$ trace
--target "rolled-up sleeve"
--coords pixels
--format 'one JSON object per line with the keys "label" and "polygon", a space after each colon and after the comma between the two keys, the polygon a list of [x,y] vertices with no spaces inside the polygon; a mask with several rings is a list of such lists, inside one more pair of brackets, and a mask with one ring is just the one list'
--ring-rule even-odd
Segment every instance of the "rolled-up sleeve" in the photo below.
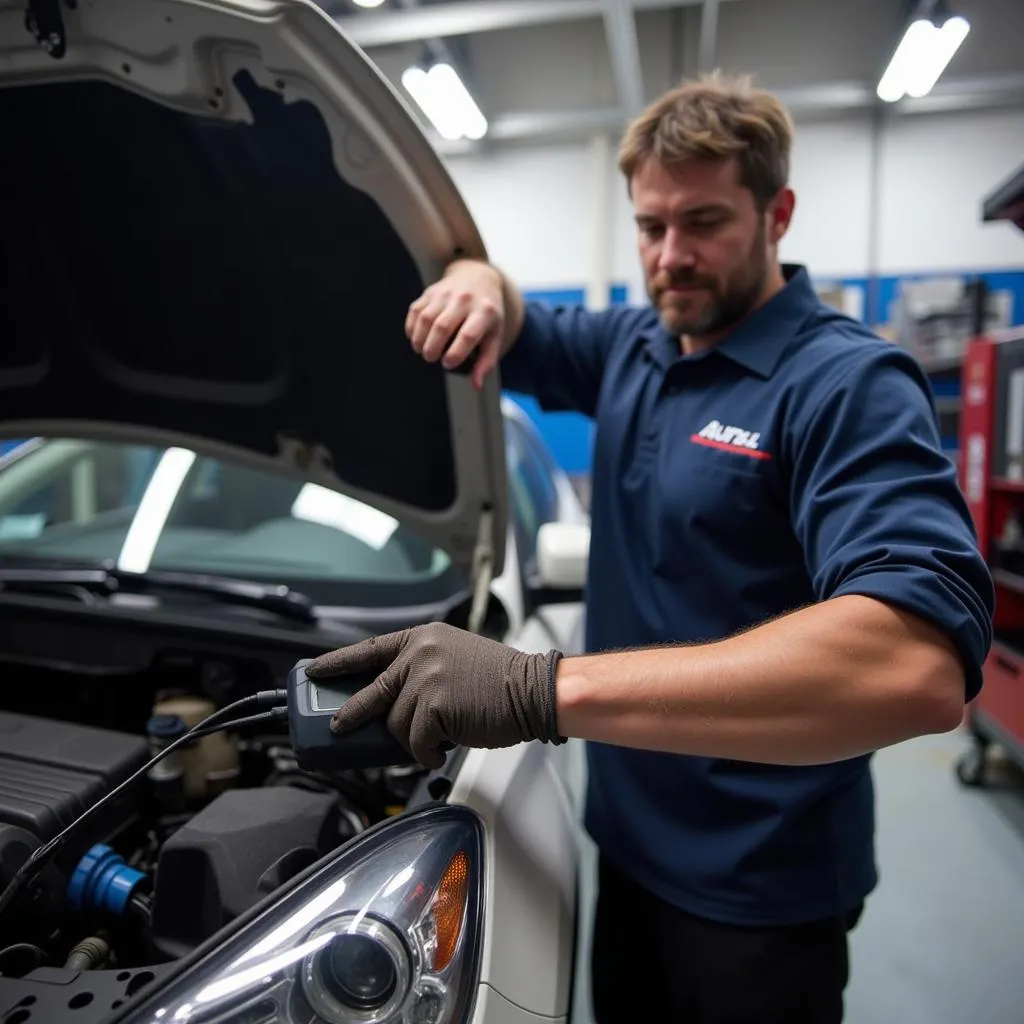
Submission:
{"label": "rolled-up sleeve", "polygon": [[625,307],[615,307],[602,311],[590,311],[578,306],[551,306],[537,302],[527,302],[523,327],[514,345],[501,362],[502,387],[533,396],[546,411],[570,410],[594,416],[609,353],[624,320],[634,312]]}
{"label": "rolled-up sleeve", "polygon": [[903,608],[940,628],[954,642],[965,667],[967,701],[974,698],[982,686],[982,667],[991,645],[994,587],[990,571],[978,547],[973,522],[953,466],[942,450],[928,383],[916,362],[898,347],[867,342],[862,350],[832,366],[826,380],[816,383],[802,404],[795,431],[790,435],[792,475],[790,482],[794,524],[819,601],[849,594],[867,595]]}

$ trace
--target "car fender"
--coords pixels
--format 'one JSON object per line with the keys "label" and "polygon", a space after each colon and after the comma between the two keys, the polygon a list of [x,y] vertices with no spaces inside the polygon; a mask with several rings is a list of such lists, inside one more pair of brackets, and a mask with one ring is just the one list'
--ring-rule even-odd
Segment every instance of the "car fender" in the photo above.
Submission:
{"label": "car fender", "polygon": [[537,742],[502,749],[469,751],[454,783],[448,802],[465,805],[475,811],[485,823],[485,912],[480,984],[526,1012],[550,1018],[568,1015],[572,998],[576,943],[577,879],[580,839],[576,808],[552,756],[558,750]]}

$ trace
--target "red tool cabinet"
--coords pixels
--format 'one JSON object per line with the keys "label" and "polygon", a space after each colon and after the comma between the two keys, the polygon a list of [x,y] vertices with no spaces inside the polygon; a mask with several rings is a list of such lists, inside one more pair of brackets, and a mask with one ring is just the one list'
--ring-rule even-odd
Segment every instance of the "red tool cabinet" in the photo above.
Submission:
{"label": "red tool cabinet", "polygon": [[996,586],[995,641],[985,667],[983,690],[968,708],[966,721],[977,743],[956,766],[961,781],[974,785],[984,781],[985,752],[990,742],[997,742],[1024,768],[1024,477],[1015,458],[1009,458],[1015,441],[1007,427],[1024,426],[1024,402],[1017,403],[1010,383],[1018,372],[1024,380],[1024,329],[1001,338],[972,339],[966,350],[962,375],[961,445],[960,480],[977,528],[980,546],[990,566]]}
{"label": "red tool cabinet", "polygon": [[[984,668],[984,686],[978,697],[968,706],[965,721],[976,742],[956,765],[957,775],[968,786],[984,783],[987,747],[997,742],[1017,765],[1024,769],[1024,327],[989,337],[975,337],[966,347],[961,374],[960,449],[960,482],[974,518],[981,548],[990,566],[996,586],[995,641]],[[984,202],[983,220],[1008,220],[1024,230],[1024,166]]]}

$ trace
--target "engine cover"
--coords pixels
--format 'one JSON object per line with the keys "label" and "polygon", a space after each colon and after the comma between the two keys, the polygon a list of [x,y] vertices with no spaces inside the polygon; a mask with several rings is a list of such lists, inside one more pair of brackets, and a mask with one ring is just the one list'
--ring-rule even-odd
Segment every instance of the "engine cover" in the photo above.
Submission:
{"label": "engine cover", "polygon": [[338,797],[287,786],[272,787],[228,791],[220,795],[165,842],[158,861],[153,907],[153,940],[161,950],[173,957],[181,957],[338,844],[349,832],[339,833]]}
{"label": "engine cover", "polygon": [[[146,738],[117,732],[24,715],[0,712],[0,822],[20,827],[45,843],[149,759],[149,750]],[[83,851],[125,824],[136,812],[139,787],[132,787],[86,824],[63,854],[68,866],[72,866]]]}

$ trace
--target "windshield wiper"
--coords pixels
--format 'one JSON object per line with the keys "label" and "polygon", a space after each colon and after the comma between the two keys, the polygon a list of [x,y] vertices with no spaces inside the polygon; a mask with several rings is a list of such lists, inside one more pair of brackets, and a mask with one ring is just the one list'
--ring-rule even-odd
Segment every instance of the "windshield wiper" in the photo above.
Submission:
{"label": "windshield wiper", "polygon": [[269,585],[238,579],[205,574],[151,570],[144,573],[127,572],[111,567],[95,568],[0,568],[0,590],[9,590],[50,593],[65,591],[87,600],[95,596],[111,596],[118,593],[135,594],[171,590],[208,596],[229,603],[267,610],[303,623],[313,624],[318,621],[314,603],[308,596],[283,585]]}

